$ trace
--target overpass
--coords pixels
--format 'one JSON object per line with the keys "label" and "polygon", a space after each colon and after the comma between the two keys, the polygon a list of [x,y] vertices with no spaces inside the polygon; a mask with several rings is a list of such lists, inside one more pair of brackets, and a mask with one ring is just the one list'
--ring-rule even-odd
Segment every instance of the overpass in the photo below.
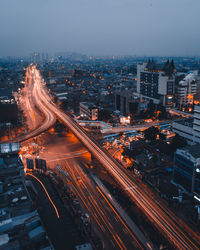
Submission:
{"label": "overpass", "polygon": [[[150,194],[131,176],[127,172],[116,160],[111,157],[107,151],[102,148],[99,144],[87,135],[87,134],[80,126],[77,122],[73,120],[71,116],[65,113],[51,101],[47,91],[44,87],[42,83],[42,79],[40,75],[39,71],[33,68],[31,74],[35,86],[35,92],[32,94],[35,95],[35,99],[40,103],[40,109],[46,112],[50,112],[56,116],[63,124],[70,128],[70,129],[75,135],[100,162],[115,179],[117,183],[121,186],[128,195],[133,202],[136,202],[139,207],[160,231],[167,238],[179,249],[200,249],[200,236],[195,233],[182,221],[175,216],[164,204],[159,201],[152,198]],[[144,246],[147,248],[149,246]]]}

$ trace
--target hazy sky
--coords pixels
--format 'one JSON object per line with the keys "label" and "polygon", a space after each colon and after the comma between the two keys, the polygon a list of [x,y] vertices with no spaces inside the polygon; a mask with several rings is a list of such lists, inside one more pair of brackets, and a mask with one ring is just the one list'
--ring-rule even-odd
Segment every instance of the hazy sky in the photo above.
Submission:
{"label": "hazy sky", "polygon": [[47,52],[79,52],[91,55],[163,55],[171,56],[176,55],[200,55],[200,0],[0,0],[0,56],[9,55],[27,55],[34,51]]}

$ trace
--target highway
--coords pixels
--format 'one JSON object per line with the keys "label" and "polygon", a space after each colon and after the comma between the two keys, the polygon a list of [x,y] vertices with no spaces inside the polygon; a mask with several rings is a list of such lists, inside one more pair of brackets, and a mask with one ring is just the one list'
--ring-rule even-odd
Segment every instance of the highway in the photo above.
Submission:
{"label": "highway", "polygon": [[[121,217],[113,207],[112,205],[108,205],[104,198],[100,195],[97,189],[95,184],[85,175],[79,166],[76,158],[89,157],[88,155],[89,153],[75,137],[72,132],[68,139],[69,141],[67,147],[71,147],[68,153],[65,151],[62,153],[61,145],[56,145],[50,151],[49,149],[42,154],[43,160],[45,156],[45,158],[52,167],[54,172],[57,168],[54,166],[60,165],[63,171],[67,171],[68,175],[63,175],[61,171],[59,174],[64,179],[63,181],[67,184],[69,182],[77,198],[84,208],[85,212],[89,213],[93,225],[95,226],[91,228],[98,234],[101,240],[103,245],[103,249],[150,249],[143,246],[140,242],[126,225],[126,224]],[[37,90],[35,87],[34,81],[31,80],[33,86],[29,85],[30,87],[30,91],[25,90],[27,93],[31,91],[33,96],[30,96],[27,101],[31,99],[35,100]],[[29,103],[26,107],[25,112],[31,112],[34,114],[36,113],[35,106]],[[43,112],[46,118],[48,117],[48,113],[45,115],[46,109],[41,109],[42,114]],[[150,244],[143,235],[143,238],[150,247]],[[77,179],[81,176],[81,182]],[[50,126],[47,124],[44,125],[48,128]],[[29,74],[31,76],[30,69],[28,69]],[[33,116],[29,114],[26,114],[33,118]],[[29,75],[28,80],[32,78]],[[40,107],[41,108],[41,102],[39,102]],[[71,151],[73,147],[75,151]],[[25,135],[30,137],[30,132],[29,135]],[[53,143],[57,144],[55,141]],[[62,142],[65,144],[67,142]]]}
{"label": "highway", "polygon": [[[98,236],[102,243],[103,249],[145,249],[140,242],[145,241],[150,245],[149,241],[144,237],[141,232],[138,238],[138,230],[136,224],[133,231],[133,227],[128,226],[127,220],[123,213],[118,208],[115,204],[113,205],[102,195],[98,189],[97,184],[93,180],[89,174],[89,167],[85,164],[80,164],[80,162],[90,162],[90,156],[88,152],[76,138],[72,133],[70,133],[63,137],[57,137],[54,135],[49,135],[44,142],[41,138],[40,145],[45,145],[45,152],[40,152],[40,158],[47,160],[48,169],[60,177],[65,185],[69,187],[72,192],[74,193],[76,198],[73,202],[77,202],[78,199],[82,212],[89,214],[91,226],[91,232]],[[80,208],[78,208],[79,212]],[[131,220],[132,224],[134,224]]]}
{"label": "highway", "polygon": [[[99,193],[98,188],[84,172],[80,166],[76,161],[70,160],[72,161],[64,161],[64,164],[62,166],[62,170],[68,175],[63,175],[64,179],[69,179],[71,188],[80,202],[85,208],[87,212],[90,216],[92,221],[100,231],[97,235],[100,233],[100,237],[103,243],[103,248],[108,249],[150,249],[144,246],[139,242],[118,213],[112,205],[107,203],[106,199]],[[95,227],[92,228],[95,229]]]}
{"label": "highway", "polygon": [[[26,85],[23,91],[23,96],[21,96],[21,106],[25,106],[21,108],[23,109],[27,115],[27,122],[30,128],[29,132],[18,137],[12,140],[12,142],[20,142],[25,141],[38,135],[52,127],[56,121],[56,118],[54,114],[48,108],[43,105],[40,99],[41,98],[37,99],[38,94],[39,96],[37,85],[36,86],[33,82],[33,78],[31,76],[31,67],[27,68],[25,83]],[[41,117],[39,120],[39,116],[36,107],[37,107],[40,111],[42,106],[42,113],[44,114],[44,118],[41,123]]]}
{"label": "highway", "polygon": [[53,114],[68,127],[69,127],[74,134],[87,148],[99,161],[115,179],[118,183],[127,193],[134,203],[135,201],[139,207],[154,224],[166,238],[170,241],[179,249],[200,249],[200,236],[196,234],[185,224],[180,220],[165,206],[158,201],[152,200],[151,196],[141,187],[139,183],[128,174],[126,170],[105,151],[100,145],[87,135],[87,133],[67,114],[66,114],[53,103],[50,98],[48,94],[47,90],[44,86],[41,76],[38,70],[34,66],[31,69],[31,76],[34,83],[34,90],[32,93],[40,108],[44,113]]}

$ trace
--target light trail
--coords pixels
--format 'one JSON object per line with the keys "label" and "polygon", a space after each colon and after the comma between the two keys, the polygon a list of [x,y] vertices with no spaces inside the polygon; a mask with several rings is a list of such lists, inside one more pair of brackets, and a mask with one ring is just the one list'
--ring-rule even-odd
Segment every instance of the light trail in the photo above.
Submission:
{"label": "light trail", "polygon": [[[68,115],[56,106],[51,100],[46,90],[43,85],[41,77],[38,71],[34,66],[32,76],[33,80],[36,87],[36,98],[41,105],[40,109],[48,110],[56,115],[58,119],[62,121],[75,135],[100,162],[116,180],[121,187],[125,190],[133,202],[136,202],[138,206],[142,209],[148,218],[155,224],[162,234],[166,236],[177,248],[182,249],[200,249],[200,236],[196,234],[183,222],[177,219],[177,217],[163,204],[155,200],[155,202],[152,198],[133,177],[130,176],[122,166],[101,147],[98,143],[88,136],[86,132]],[[186,232],[190,234],[191,240],[186,234]]]}
{"label": "light trail", "polygon": [[[34,80],[32,76],[32,72],[30,67],[27,71],[26,74],[26,78],[29,83],[27,84],[28,86],[24,88],[30,88],[30,90],[28,90],[28,94],[26,94],[25,104],[27,107],[28,115],[32,118],[32,122],[34,127],[32,130],[25,134],[13,139],[12,142],[22,142],[32,138],[38,135],[52,127],[56,121],[56,117],[55,116],[49,109],[44,106],[42,102],[38,96],[39,95],[37,85]],[[42,122],[39,126],[35,127],[36,125],[35,115],[33,115],[37,113],[36,107],[39,109],[44,116],[45,117]],[[32,102],[34,102],[35,106],[31,105]]]}
{"label": "light trail", "polygon": [[[109,239],[109,243],[113,238],[112,243],[116,243],[115,250],[117,246],[121,249],[145,249],[140,247],[132,236],[128,231],[124,231],[125,227],[117,217],[113,210],[109,207],[103,198],[99,194],[96,189],[96,186],[91,179],[87,177],[82,168],[76,163],[72,165],[65,161],[64,169],[65,168],[68,174],[67,176],[63,177],[69,179],[71,181],[70,184],[75,192],[77,198],[81,200],[84,204],[92,218],[96,221],[101,230],[107,239]],[[80,176],[80,179],[76,178]],[[110,247],[106,249],[111,249]]]}
{"label": "light trail", "polygon": [[59,219],[60,217],[57,209],[55,205],[49,195],[47,190],[46,189],[44,185],[40,180],[40,179],[33,175],[34,174],[26,173],[26,175],[28,175],[32,177],[38,181],[42,187],[46,194],[48,198],[54,209],[56,213],[57,218]]}
{"label": "light trail", "polygon": [[[84,154],[88,153],[88,151],[79,151],[81,152],[76,152],[69,154],[71,155],[67,154],[61,154],[61,155],[60,157],[54,158],[50,160],[48,160],[48,163],[57,161],[61,160],[72,159],[77,157],[78,158],[82,156],[83,158]],[[63,155],[65,155],[65,157],[61,156]]]}
{"label": "light trail", "polygon": [[[75,174],[75,168],[73,171],[69,166],[67,162],[66,163],[67,167],[68,165],[67,171],[70,172],[71,172],[72,180],[76,185],[76,186],[72,183],[73,188],[77,196],[78,197],[79,197],[87,209],[93,217],[97,223],[100,227],[102,231],[104,231],[103,229],[102,222],[105,227],[106,227],[108,231],[112,236],[114,240],[117,244],[120,249],[127,249],[122,242],[121,244],[117,238],[117,234],[112,230],[110,225],[108,221],[106,221],[107,219],[107,217],[100,208],[94,202],[94,198],[87,195],[86,190],[88,191],[90,188],[83,183],[82,182],[83,188],[80,188],[79,181],[78,183],[77,178]],[[88,201],[90,201],[89,204],[88,203],[87,205]],[[86,182],[85,182],[85,183],[89,184]]]}
{"label": "light trail", "polygon": [[96,186],[97,189],[102,196],[108,204],[110,207],[114,212],[122,223],[133,238],[141,248],[142,249],[144,249],[141,244],[140,244],[136,238],[124,222],[121,217],[117,212],[110,202],[109,201],[102,192],[99,188],[100,187]]}

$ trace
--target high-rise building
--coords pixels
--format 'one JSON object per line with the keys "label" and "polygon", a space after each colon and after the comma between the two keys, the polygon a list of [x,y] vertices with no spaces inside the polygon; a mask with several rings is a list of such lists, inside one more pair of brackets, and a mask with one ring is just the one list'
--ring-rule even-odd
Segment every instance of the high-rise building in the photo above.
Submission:
{"label": "high-rise building", "polygon": [[161,104],[165,106],[172,106],[173,104],[174,91],[175,81],[175,76],[174,74],[176,70],[174,65],[173,60],[171,62],[167,61],[164,65],[162,64],[157,64],[152,60],[151,62],[150,60],[146,63],[139,63],[137,66],[137,93],[140,94],[140,98],[144,100],[150,101],[151,100],[156,104]]}
{"label": "high-rise building", "polygon": [[197,83],[195,73],[189,73],[183,80],[179,81],[178,85],[176,88],[176,102],[179,108],[180,107],[192,104],[192,106],[194,99],[195,94],[196,96],[197,90]]}
{"label": "high-rise building", "polygon": [[36,52],[34,52],[31,54],[31,58],[30,59],[32,63],[40,63],[41,62],[41,58],[40,53]]}
{"label": "high-rise building", "polygon": [[48,61],[49,60],[49,56],[48,53],[42,53],[41,59],[43,63]]}
{"label": "high-rise building", "polygon": [[190,119],[173,122],[173,131],[183,137],[187,140],[188,144],[192,145],[197,143],[200,144],[200,105],[195,105],[194,108],[194,116],[193,120],[191,117]]}
{"label": "high-rise building", "polygon": [[193,140],[198,143],[200,143],[200,105],[195,105],[194,108],[194,114],[193,129],[193,138],[194,136]]}
{"label": "high-rise building", "polygon": [[192,145],[194,146],[189,146],[181,149],[177,149],[175,155],[174,160],[173,181],[175,183],[185,190],[187,192],[195,197],[195,198],[200,199],[200,145]]}

